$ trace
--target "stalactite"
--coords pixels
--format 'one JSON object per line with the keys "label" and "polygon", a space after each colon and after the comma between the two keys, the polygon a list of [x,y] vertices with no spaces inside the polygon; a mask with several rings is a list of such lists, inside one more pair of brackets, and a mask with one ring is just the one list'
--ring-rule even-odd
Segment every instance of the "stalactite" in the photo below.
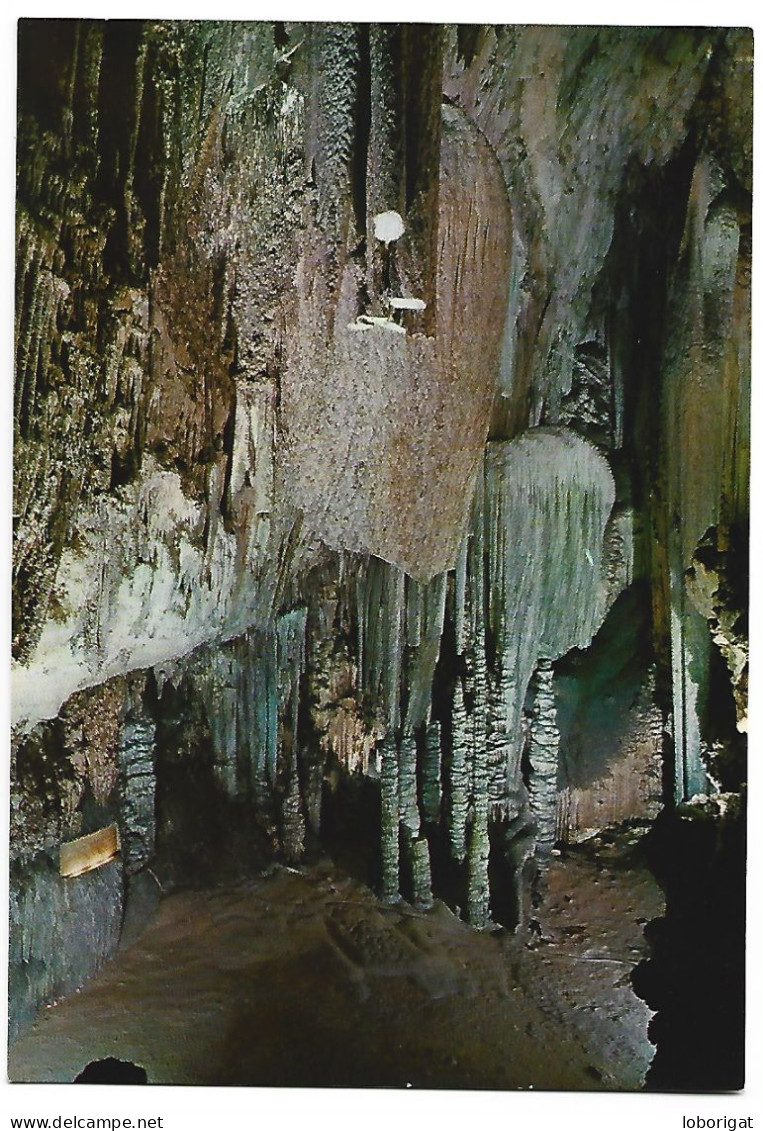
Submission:
{"label": "stalactite", "polygon": [[203,704],[215,751],[216,774],[229,796],[250,795],[258,803],[267,804],[277,788],[280,772],[289,783],[298,781],[294,760],[299,741],[298,724],[300,685],[305,663],[305,637],[306,609],[299,608],[281,615],[272,628],[250,632],[222,647],[201,650],[187,668],[193,685]]}
{"label": "stalactite", "polygon": [[406,625],[406,643],[409,648],[419,648],[421,641],[424,593],[422,594],[422,586],[413,579],[409,578],[407,582],[405,611]]}
{"label": "stalactite", "polygon": [[366,567],[358,571],[356,583],[357,608],[359,684],[362,690],[376,706],[380,724],[395,731],[401,724],[400,706],[405,616],[405,575],[403,571],[376,558],[370,558]]}
{"label": "stalactite", "polygon": [[416,613],[411,624],[411,616],[407,614],[407,661],[404,678],[407,688],[407,705],[405,711],[404,726],[407,731],[414,731],[425,724],[430,712],[434,674],[439,654],[444,624],[447,584],[447,573],[437,575],[425,585],[412,587],[409,596],[408,609],[410,609],[410,594],[415,596]]}
{"label": "stalactite", "polygon": [[283,613],[267,628],[250,632],[222,646],[200,649],[183,665],[190,695],[199,705],[212,742],[214,775],[225,795],[260,810],[280,826],[283,854],[291,863],[299,860],[304,852],[306,801],[302,794],[300,755],[299,708],[306,657],[306,608],[302,606]]}
{"label": "stalactite", "polygon": [[198,683],[201,697],[204,702],[215,753],[215,775],[230,796],[237,795],[239,784],[238,764],[242,753],[240,746],[242,738],[246,741],[249,737],[246,727],[242,727],[239,715],[247,708],[246,691],[246,680],[249,659],[245,642],[243,646],[217,650],[209,654],[207,670],[199,672]]}
{"label": "stalactite", "polygon": [[523,655],[518,636],[530,638],[527,647],[557,655],[573,646],[586,647],[600,623],[605,608],[599,580],[604,530],[614,499],[614,483],[607,462],[591,445],[564,429],[535,429],[506,444],[488,444],[486,467],[489,582],[492,627],[498,636],[502,619],[507,627],[508,646]]}
{"label": "stalactite", "polygon": [[468,627],[466,617],[466,600],[467,570],[469,543],[469,534],[463,537],[460,547],[455,572],[454,605],[455,635],[455,646],[457,655],[462,655],[466,648],[468,637]]}
{"label": "stalactite", "polygon": [[279,703],[279,710],[285,717],[287,710],[290,714],[290,730],[296,746],[298,717],[300,680],[304,671],[305,657],[305,634],[307,610],[304,606],[279,616],[277,623],[277,652]]}

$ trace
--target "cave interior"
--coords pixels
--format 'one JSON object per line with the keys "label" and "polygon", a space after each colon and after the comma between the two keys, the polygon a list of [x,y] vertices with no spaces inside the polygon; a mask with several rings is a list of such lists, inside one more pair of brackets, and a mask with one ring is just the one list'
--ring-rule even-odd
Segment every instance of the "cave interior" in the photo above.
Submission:
{"label": "cave interior", "polygon": [[9,1013],[11,1081],[686,1090],[739,1090],[744,1082],[746,783],[751,306],[752,32],[747,29],[22,19],[19,23],[15,321]]}

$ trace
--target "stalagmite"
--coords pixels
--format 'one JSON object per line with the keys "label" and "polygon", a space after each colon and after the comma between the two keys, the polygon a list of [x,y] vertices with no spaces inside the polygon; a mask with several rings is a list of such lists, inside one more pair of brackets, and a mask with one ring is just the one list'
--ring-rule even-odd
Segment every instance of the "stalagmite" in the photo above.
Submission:
{"label": "stalagmite", "polygon": [[154,855],[156,827],[155,808],[156,779],[154,761],[154,745],[156,724],[136,697],[122,724],[120,735],[119,767],[120,771],[119,784],[122,807],[120,827],[122,851],[127,872],[134,872],[149,862]]}
{"label": "stalagmite", "polygon": [[440,812],[442,791],[441,770],[441,723],[437,720],[431,720],[426,728],[425,751],[422,768],[422,807],[425,820],[433,823],[439,820]]}
{"label": "stalagmite", "polygon": [[285,858],[292,864],[301,861],[305,848],[305,820],[303,812],[296,746],[293,745],[289,761],[287,786],[282,805],[282,839]]}
{"label": "stalagmite", "polygon": [[[472,741],[474,756],[482,759],[485,749],[487,734],[487,701],[489,692],[486,650],[485,615],[486,610],[484,569],[484,481],[481,477],[478,481],[474,502],[473,536],[470,546],[470,599],[469,604],[473,628],[470,647],[467,652],[469,673],[471,677],[473,692],[473,705],[471,717],[473,734]],[[473,785],[475,794],[487,790],[487,763],[482,762],[478,776],[475,766]]]}
{"label": "stalagmite", "polygon": [[466,829],[469,788],[469,771],[468,754],[470,746],[470,727],[465,708],[462,682],[457,678],[455,688],[452,712],[452,744],[449,777],[449,834],[452,856],[458,861],[463,861],[466,853]]}
{"label": "stalagmite", "polygon": [[471,821],[468,836],[468,919],[473,926],[484,927],[487,921],[489,894],[488,863],[490,850],[488,828],[489,794],[487,749],[484,738],[474,746],[472,766],[474,784]]}
{"label": "stalagmite", "polygon": [[542,860],[547,859],[556,841],[556,818],[559,735],[556,723],[556,712],[553,683],[553,668],[548,660],[540,660],[535,675],[535,704],[532,721],[529,753],[530,769],[530,803],[537,827],[537,855]]}
{"label": "stalagmite", "polygon": [[[472,757],[473,788],[472,793],[471,821],[468,833],[468,897],[467,910],[469,922],[476,927],[483,927],[487,924],[489,895],[488,867],[489,855],[488,815],[489,805],[488,756],[484,729],[475,725],[475,741]],[[479,709],[475,705],[475,716]]]}
{"label": "stalagmite", "polygon": [[302,800],[298,762],[299,736],[298,728],[301,681],[305,663],[305,636],[307,611],[304,606],[281,616],[277,623],[277,684],[279,691],[280,743],[279,758],[281,775],[287,780],[282,803],[282,841],[286,858],[293,863],[301,859],[305,844],[305,821]]}
{"label": "stalagmite", "polygon": [[418,807],[416,774],[417,756],[417,746],[415,737],[410,734],[404,734],[399,744],[399,817],[402,834],[402,841],[408,854],[412,877],[413,900],[417,905],[426,906],[431,903],[431,875],[428,840],[421,833],[421,821]]}
{"label": "stalagmite", "polygon": [[507,773],[512,743],[509,728],[507,705],[507,696],[501,682],[500,675],[496,674],[490,680],[488,692],[487,713],[487,769],[489,784],[489,798],[491,811],[494,816],[506,815],[508,807],[508,790]]}
{"label": "stalagmite", "polygon": [[427,839],[424,835],[420,834],[410,839],[413,900],[414,905],[421,907],[429,907],[432,903],[432,888],[429,846]]}
{"label": "stalagmite", "polygon": [[399,897],[399,806],[398,757],[396,744],[393,736],[389,735],[382,740],[380,747],[381,815],[381,859],[382,863],[381,898],[389,902],[395,902]]}
{"label": "stalagmite", "polygon": [[489,853],[488,814],[490,795],[490,776],[487,743],[489,685],[487,667],[485,626],[484,541],[484,480],[480,478],[473,505],[475,518],[469,558],[470,589],[473,630],[471,644],[467,651],[468,665],[472,675],[473,701],[471,716],[471,747],[469,760],[471,765],[471,821],[468,833],[467,873],[468,879],[467,917],[474,927],[483,927],[487,924],[489,895],[488,865]]}
{"label": "stalagmite", "polygon": [[490,847],[488,830],[489,794],[487,747],[484,738],[474,746],[472,761],[473,784],[471,815],[468,836],[467,868],[468,874],[468,897],[467,910],[469,922],[476,927],[486,926],[488,913],[489,891],[488,868]]}
{"label": "stalagmite", "polygon": [[400,740],[399,749],[399,817],[401,825],[413,836],[418,834],[420,827],[420,820],[417,801],[416,764],[416,740],[412,734],[406,732]]}

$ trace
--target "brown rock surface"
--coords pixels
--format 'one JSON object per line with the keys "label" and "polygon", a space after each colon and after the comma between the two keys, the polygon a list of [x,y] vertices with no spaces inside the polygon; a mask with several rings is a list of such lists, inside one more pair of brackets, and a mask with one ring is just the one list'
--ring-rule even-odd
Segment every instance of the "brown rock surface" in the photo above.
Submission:
{"label": "brown rock surface", "polygon": [[654,914],[661,904],[655,883],[642,869],[619,874],[582,856],[572,864],[555,860],[551,874],[548,918],[544,920],[545,939],[531,950],[511,935],[475,933],[440,904],[425,914],[403,904],[381,906],[364,887],[325,865],[305,874],[282,870],[242,887],[181,893],[166,899],[144,935],[77,993],[50,1007],[10,1051],[9,1075],[15,1081],[71,1081],[91,1061],[113,1056],[145,1067],[149,1083],[494,1088],[626,1089],[639,1087],[653,1050],[645,1035],[649,1012],[628,986],[628,972],[646,952],[637,918]]}
{"label": "brown rock surface", "polygon": [[[287,450],[284,473],[286,497],[304,514],[306,528],[332,547],[370,552],[422,580],[453,566],[464,529],[491,414],[508,290],[509,208],[500,167],[483,136],[461,111],[445,106],[443,113],[435,335],[424,334],[416,327],[423,315],[405,313],[406,325],[357,323],[361,278],[348,262],[333,309],[324,307],[330,296],[316,285],[313,274],[317,266],[306,256],[298,269],[298,334],[283,381],[281,408]],[[372,316],[380,318],[390,312],[380,307]],[[333,320],[333,334],[325,333]]]}

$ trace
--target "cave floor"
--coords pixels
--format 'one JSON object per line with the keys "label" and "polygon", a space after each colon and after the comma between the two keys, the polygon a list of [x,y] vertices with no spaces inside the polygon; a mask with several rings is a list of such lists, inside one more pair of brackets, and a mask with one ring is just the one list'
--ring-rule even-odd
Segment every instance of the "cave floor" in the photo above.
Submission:
{"label": "cave floor", "polygon": [[541,919],[543,934],[528,943],[507,932],[474,932],[441,904],[424,913],[405,904],[381,905],[368,889],[327,862],[299,872],[281,867],[244,885],[167,896],[140,937],[117,955],[79,991],[44,1009],[36,1022],[9,1050],[9,1078],[18,1082],[71,1082],[89,1062],[112,1057],[144,1066],[149,1083],[213,1085],[404,1087],[592,1090],[639,1089],[654,1051],[646,1036],[650,1010],[634,994],[628,977],[634,965],[648,954],[642,923],[663,913],[662,895],[650,873],[631,857],[628,842],[602,842],[552,859]]}

